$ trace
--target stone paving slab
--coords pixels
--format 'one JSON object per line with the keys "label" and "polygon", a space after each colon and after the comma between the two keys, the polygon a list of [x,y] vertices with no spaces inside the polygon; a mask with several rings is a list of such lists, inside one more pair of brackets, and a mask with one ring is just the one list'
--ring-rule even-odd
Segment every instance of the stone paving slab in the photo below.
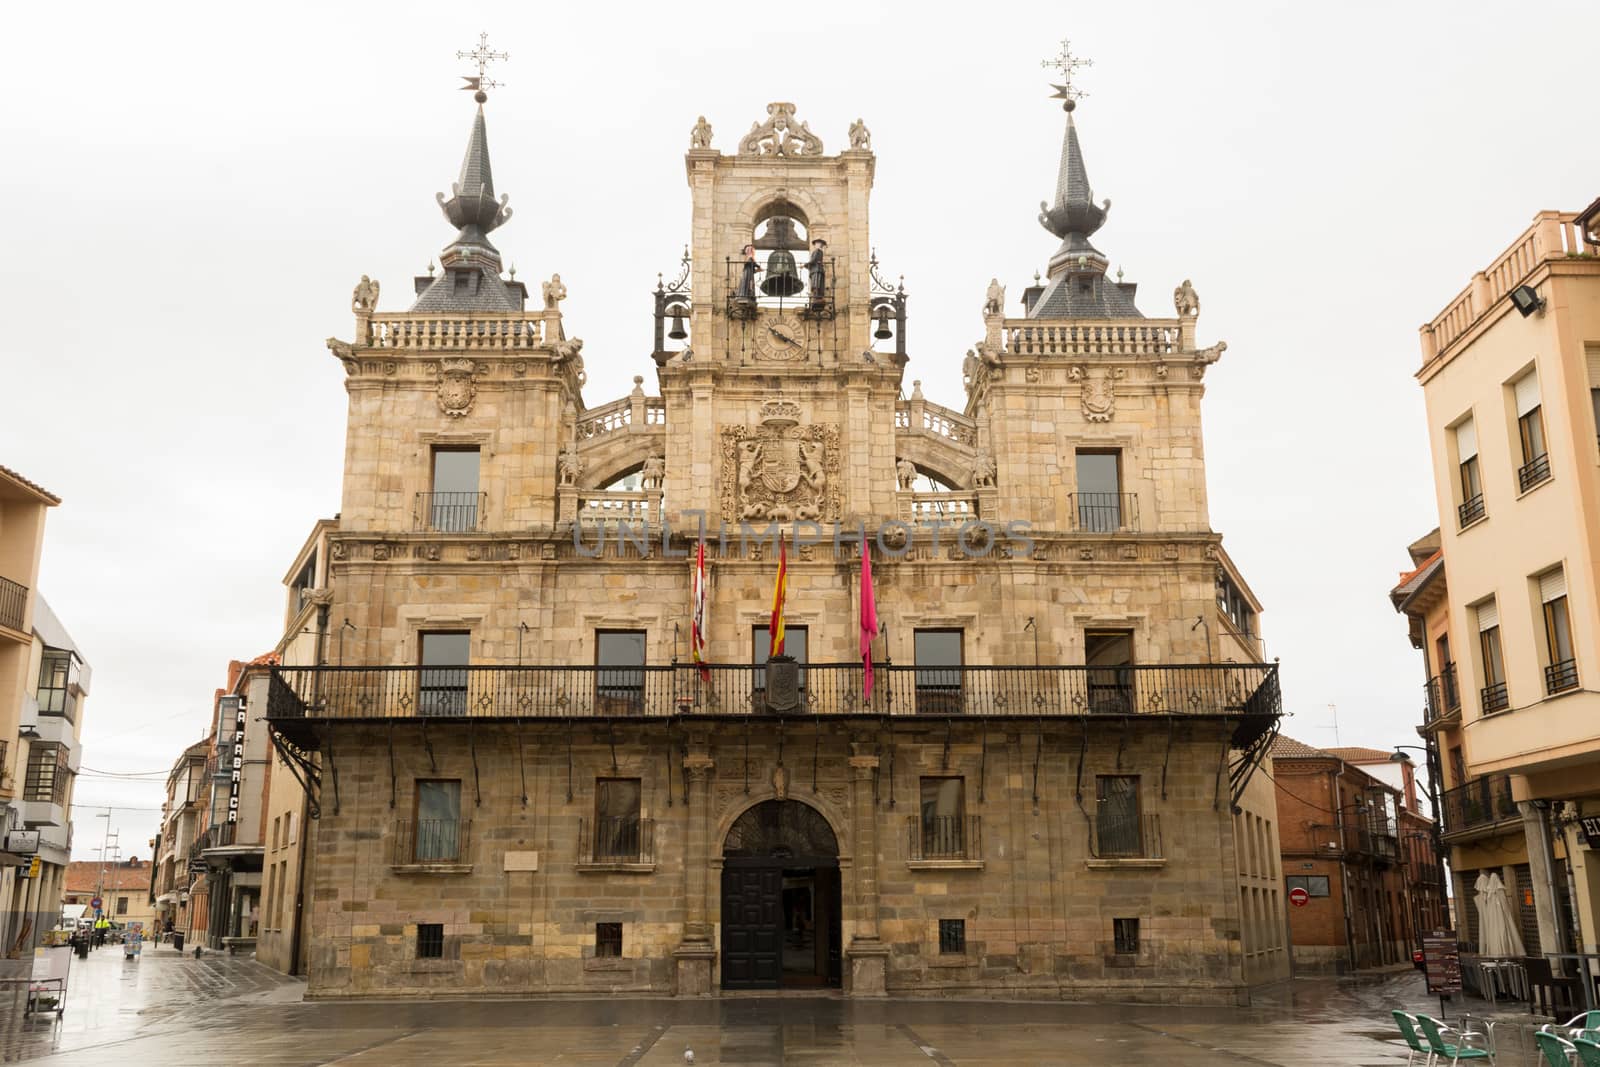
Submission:
{"label": "stone paving slab", "polygon": [[[304,1002],[304,986],[248,959],[181,956],[166,948],[129,963],[107,949],[73,965],[64,1017],[21,1018],[20,1004],[0,998],[0,1063],[34,1061],[59,1067],[213,1067],[224,1064],[269,1067],[367,1067],[547,1065],[682,1066],[686,1049],[694,1049],[696,1065],[738,1064],[742,1067],[964,1067],[997,1063],[1078,1067],[1146,1063],[1167,1067],[1301,1067],[1305,1064],[1392,1067],[1408,1059],[1388,1016],[1390,1007],[1437,1012],[1414,972],[1372,978],[1303,980],[1257,994],[1251,1007],[1235,1009],[940,1000],[852,1001],[836,996],[746,996],[687,1001],[659,998],[588,1000],[445,999],[428,1001]],[[1535,1020],[1473,1001],[1474,1015],[1499,1018],[1503,1067],[1536,1067],[1533,1056],[1517,1054],[1517,1026]]]}

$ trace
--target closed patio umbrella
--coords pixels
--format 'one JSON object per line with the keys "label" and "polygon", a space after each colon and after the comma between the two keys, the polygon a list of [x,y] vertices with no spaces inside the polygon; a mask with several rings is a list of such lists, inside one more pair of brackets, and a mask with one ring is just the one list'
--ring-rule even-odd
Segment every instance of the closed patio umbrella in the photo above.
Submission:
{"label": "closed patio umbrella", "polygon": [[1490,873],[1485,894],[1486,905],[1494,917],[1493,926],[1496,937],[1492,951],[1486,940],[1483,947],[1483,954],[1508,957],[1518,957],[1526,955],[1526,950],[1519,931],[1519,926],[1510,904],[1509,894],[1499,875]]}
{"label": "closed patio umbrella", "polygon": [[1489,884],[1488,873],[1480,871],[1474,885],[1474,904],[1478,919],[1478,950],[1481,955],[1492,955],[1488,948],[1492,920],[1487,898],[1487,892]]}

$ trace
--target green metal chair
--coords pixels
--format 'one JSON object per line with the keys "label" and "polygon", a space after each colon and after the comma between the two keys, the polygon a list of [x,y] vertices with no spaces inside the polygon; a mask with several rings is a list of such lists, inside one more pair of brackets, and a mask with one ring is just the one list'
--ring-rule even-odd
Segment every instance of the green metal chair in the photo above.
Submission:
{"label": "green metal chair", "polygon": [[1544,1067],[1571,1067],[1572,1061],[1568,1054],[1575,1051],[1573,1043],[1555,1034],[1542,1030],[1535,1033],[1536,1048],[1540,1051]]}
{"label": "green metal chair", "polygon": [[[1493,1034],[1495,1023],[1488,1023],[1485,1034],[1461,1034],[1433,1017],[1423,1014],[1417,1014],[1416,1019],[1424,1034],[1435,1063],[1441,1064],[1447,1061],[1453,1066],[1463,1061],[1470,1062],[1484,1060],[1491,1064],[1497,1063]],[[1486,1046],[1466,1043],[1480,1038],[1486,1039]],[[1452,1043],[1451,1037],[1459,1039]]]}
{"label": "green metal chair", "polygon": [[1405,1042],[1411,1050],[1406,1067],[1413,1067],[1416,1055],[1420,1054],[1424,1055],[1423,1067],[1431,1067],[1434,1060],[1434,1055],[1419,1035],[1416,1028],[1417,1018],[1395,1008],[1392,1014]]}
{"label": "green metal chair", "polygon": [[1584,1030],[1582,1036],[1575,1037],[1572,1043],[1579,1062],[1583,1067],[1600,1067],[1600,1041],[1594,1038],[1600,1038],[1600,1032],[1592,1030]]}
{"label": "green metal chair", "polygon": [[1587,1030],[1600,1030],[1600,1010],[1589,1010],[1575,1016],[1564,1023],[1545,1027],[1558,1034],[1564,1034],[1570,1039],[1574,1039]]}

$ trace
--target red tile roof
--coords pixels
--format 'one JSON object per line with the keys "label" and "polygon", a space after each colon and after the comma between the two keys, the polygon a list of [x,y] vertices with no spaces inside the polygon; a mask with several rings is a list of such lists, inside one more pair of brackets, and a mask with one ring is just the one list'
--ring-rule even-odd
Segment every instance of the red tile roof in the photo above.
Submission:
{"label": "red tile roof", "polygon": [[0,464],[0,474],[11,479],[49,499],[52,505],[58,505],[61,501],[57,496],[13,470]]}
{"label": "red tile roof", "polygon": [[1269,756],[1275,760],[1280,759],[1338,759],[1325,750],[1321,750],[1289,737],[1281,735],[1274,739],[1269,749]]}
{"label": "red tile roof", "polygon": [[1326,752],[1348,762],[1357,763],[1384,763],[1388,762],[1394,751],[1358,746],[1352,746],[1328,748]]}

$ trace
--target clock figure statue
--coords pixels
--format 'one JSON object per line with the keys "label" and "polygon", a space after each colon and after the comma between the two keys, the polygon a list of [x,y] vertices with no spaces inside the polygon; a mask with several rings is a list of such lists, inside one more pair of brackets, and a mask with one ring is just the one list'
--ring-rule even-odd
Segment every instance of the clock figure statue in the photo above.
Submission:
{"label": "clock figure statue", "polygon": [[763,269],[757,261],[755,248],[753,244],[747,244],[743,250],[745,258],[742,265],[740,278],[736,293],[736,300],[754,302],[756,298],[755,282],[756,274]]}
{"label": "clock figure statue", "polygon": [[827,242],[820,238],[812,240],[812,251],[807,263],[807,268],[810,292],[810,305],[813,310],[820,310],[825,306],[826,294],[826,284],[824,256]]}

